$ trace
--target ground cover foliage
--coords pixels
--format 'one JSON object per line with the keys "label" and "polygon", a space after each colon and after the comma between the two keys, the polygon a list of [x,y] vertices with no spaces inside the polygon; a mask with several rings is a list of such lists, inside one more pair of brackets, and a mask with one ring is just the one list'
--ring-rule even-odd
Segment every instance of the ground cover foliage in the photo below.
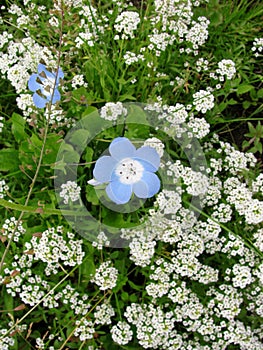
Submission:
{"label": "ground cover foliage", "polygon": [[[0,303],[0,349],[29,349],[113,349],[149,349],[256,350],[263,349],[263,237],[262,110],[263,4],[259,1],[199,0],[107,1],[69,0],[39,1],[5,1],[1,6],[0,63],[1,82],[0,129],[0,250],[1,254],[0,271],[1,294]],[[119,156],[117,185],[125,191],[113,192],[108,198],[106,186],[113,181],[105,166],[99,166],[101,157],[113,152],[113,144],[129,139],[142,158],[131,158],[126,148],[132,147],[126,140],[118,151]],[[126,189],[144,175],[145,169],[139,164],[146,164],[155,179],[159,178],[161,188],[133,187],[135,194],[126,195]],[[123,175],[123,169],[130,164],[132,168]]]}

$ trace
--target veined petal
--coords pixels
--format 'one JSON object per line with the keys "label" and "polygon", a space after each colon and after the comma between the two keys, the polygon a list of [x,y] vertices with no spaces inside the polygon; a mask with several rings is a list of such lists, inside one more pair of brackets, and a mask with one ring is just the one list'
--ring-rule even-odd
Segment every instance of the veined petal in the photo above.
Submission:
{"label": "veined petal", "polygon": [[34,92],[42,88],[42,85],[35,80],[38,78],[38,74],[35,74],[35,73],[31,75],[28,82],[28,86],[29,90],[30,90]]}
{"label": "veined petal", "polygon": [[47,102],[48,102],[47,99],[46,99],[42,97],[36,92],[33,95],[33,101],[36,107],[40,108],[44,108],[45,107]]}
{"label": "veined petal", "polygon": [[112,174],[113,173],[116,166],[117,162],[115,159],[110,156],[102,156],[102,157],[98,159],[96,163],[93,171],[93,175],[95,179],[101,183],[108,182],[111,180]]}
{"label": "veined petal", "polygon": [[118,137],[113,140],[109,147],[109,151],[113,158],[114,157],[116,160],[120,160],[126,158],[133,157],[136,151],[136,149],[134,145],[126,138],[124,137]]}
{"label": "veined petal", "polygon": [[137,158],[140,162],[140,159],[144,160],[145,162],[149,163],[153,166],[155,170],[152,171],[157,171],[160,165],[160,157],[156,150],[152,147],[148,146],[143,146],[136,150],[135,157],[136,160]]}
{"label": "veined petal", "polygon": [[108,196],[114,203],[119,204],[123,204],[127,203],[130,199],[132,194],[132,186],[127,184],[120,183],[119,181],[112,181],[114,182],[110,182],[106,188],[106,192]]}
{"label": "veined petal", "polygon": [[133,185],[133,190],[136,196],[140,198],[149,198],[156,194],[159,191],[160,187],[160,181],[157,175],[153,173],[149,172],[145,171],[147,172],[144,172],[142,177],[140,181],[139,181]]}

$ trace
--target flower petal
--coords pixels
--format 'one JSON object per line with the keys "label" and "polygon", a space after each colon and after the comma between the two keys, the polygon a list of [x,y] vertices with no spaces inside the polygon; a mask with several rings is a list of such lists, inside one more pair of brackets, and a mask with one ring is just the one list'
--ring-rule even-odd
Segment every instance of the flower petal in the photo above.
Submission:
{"label": "flower petal", "polygon": [[[52,104],[53,104],[60,100],[61,96],[59,91],[57,90],[59,89],[55,89],[54,94],[52,100]],[[52,95],[51,93],[50,100]]]}
{"label": "flower petal", "polygon": [[119,204],[124,204],[128,202],[129,201],[132,194],[132,186],[130,185],[124,184],[118,181],[112,181],[114,182],[110,182],[106,188],[106,192],[108,196],[114,203]]}
{"label": "flower petal", "polygon": [[109,156],[102,156],[102,157],[98,159],[96,163],[93,171],[93,175],[95,179],[101,183],[108,182],[111,180],[112,174],[113,173],[116,166],[117,162],[113,157]]}
{"label": "flower petal", "polygon": [[136,150],[135,160],[137,157],[140,162],[140,158],[141,159],[148,163],[150,163],[153,167],[155,169],[150,171],[157,171],[160,165],[160,157],[156,150],[152,147],[148,146],[143,146]]}
{"label": "flower petal", "polygon": [[34,92],[42,88],[42,85],[37,82],[36,79],[38,78],[38,74],[35,74],[35,73],[31,75],[28,82],[28,86],[29,90],[30,90]]}
{"label": "flower petal", "polygon": [[147,172],[144,172],[142,177],[140,181],[139,181],[133,185],[133,190],[136,196],[140,198],[149,198],[156,194],[159,191],[160,187],[160,181],[157,175],[153,173],[149,172],[145,171]]}
{"label": "flower petal", "polygon": [[109,151],[113,158],[114,157],[116,160],[120,160],[126,158],[133,157],[136,151],[136,149],[134,145],[126,138],[124,137],[118,137],[113,140],[109,147]]}
{"label": "flower petal", "polygon": [[33,101],[36,107],[40,108],[44,108],[45,107],[47,102],[48,102],[47,99],[46,99],[42,97],[36,92],[33,95]]}

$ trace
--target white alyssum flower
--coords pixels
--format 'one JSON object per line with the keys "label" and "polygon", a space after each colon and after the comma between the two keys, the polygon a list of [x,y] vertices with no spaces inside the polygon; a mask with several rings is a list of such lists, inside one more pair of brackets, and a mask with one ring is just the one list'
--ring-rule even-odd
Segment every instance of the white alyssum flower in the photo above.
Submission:
{"label": "white alyssum flower", "polygon": [[232,60],[228,59],[223,59],[218,63],[218,67],[219,67],[216,71],[216,73],[220,75],[222,77],[227,76],[225,77],[229,80],[233,78],[236,72],[235,64]]}
{"label": "white alyssum flower", "polygon": [[34,251],[34,260],[41,260],[42,262],[47,263],[45,270],[46,275],[50,275],[52,273],[57,273],[59,269],[60,263],[64,266],[75,266],[81,264],[85,254],[82,250],[82,240],[76,240],[74,233],[68,232],[64,236],[64,229],[61,225],[56,228],[50,228],[42,233],[41,237],[33,236],[30,242],[28,242],[27,247],[28,250],[33,249]]}
{"label": "white alyssum flower", "polygon": [[206,90],[201,90],[193,94],[193,99],[194,97],[193,104],[195,106],[196,111],[201,111],[203,114],[210,110],[214,107],[214,97],[210,91]]}
{"label": "white alyssum flower", "polygon": [[79,85],[79,87],[82,86],[86,87],[89,85],[85,82],[83,74],[78,74],[76,75],[72,78],[72,82],[71,83],[73,88],[77,88]]}
{"label": "white alyssum flower", "polygon": [[126,116],[127,114],[127,109],[124,107],[123,106],[121,102],[114,103],[112,102],[108,102],[101,108],[100,113],[100,117],[106,120],[115,121],[121,116]]}
{"label": "white alyssum flower", "polygon": [[149,138],[144,141],[144,146],[149,146],[155,149],[161,158],[163,156],[164,152],[165,145],[162,142],[162,141],[155,137],[151,137],[153,138]]}
{"label": "white alyssum flower", "polygon": [[125,345],[129,343],[132,339],[133,335],[133,333],[130,326],[127,322],[121,321],[120,320],[117,324],[112,327],[110,331],[112,336],[113,341],[120,345]]}
{"label": "white alyssum flower", "polygon": [[116,286],[118,275],[118,271],[116,268],[109,266],[111,265],[111,261],[107,261],[100,264],[99,268],[97,268],[94,276],[92,277],[91,282],[95,283],[99,288],[101,291],[114,288]]}
{"label": "white alyssum flower", "polygon": [[255,57],[258,57],[263,54],[263,38],[255,38],[253,44],[252,49],[251,49],[254,53]]}
{"label": "white alyssum flower", "polygon": [[114,308],[112,307],[110,303],[106,301],[102,304],[97,306],[95,309],[94,316],[95,320],[95,324],[108,325],[112,323],[111,319],[115,314]]}
{"label": "white alyssum flower", "polygon": [[60,197],[64,199],[64,204],[68,204],[70,200],[71,201],[74,202],[80,199],[80,194],[81,190],[80,186],[78,186],[76,182],[72,181],[67,181],[66,183],[61,185],[61,188],[63,190],[59,193]]}
{"label": "white alyssum flower", "polygon": [[242,289],[247,288],[245,287],[253,282],[253,281],[251,273],[251,270],[249,266],[242,265],[238,264],[235,264],[232,269],[234,275],[233,280],[233,285],[234,287],[238,287]]}
{"label": "white alyssum flower", "polygon": [[[0,180],[0,198],[4,198],[6,194],[6,193],[9,189],[9,187],[6,183],[5,180]],[[1,122],[0,124],[0,133],[1,131]],[[1,119],[3,117],[0,117],[0,121]]]}
{"label": "white alyssum flower", "polygon": [[134,32],[137,28],[139,23],[140,23],[140,17],[138,13],[133,11],[124,11],[119,15],[118,15],[115,21],[114,28],[118,33],[122,33],[121,35],[121,39],[135,38],[134,37]]}
{"label": "white alyssum flower", "polygon": [[23,228],[22,223],[17,221],[14,216],[9,219],[6,219],[2,227],[1,234],[4,237],[6,237],[15,241],[16,242],[18,242],[21,235],[25,234],[26,230]]}
{"label": "white alyssum flower", "polygon": [[77,327],[75,328],[74,332],[74,336],[79,337],[80,341],[83,342],[90,339],[93,339],[95,331],[95,330],[93,327],[93,323],[85,318],[86,317],[82,317],[81,319],[76,321],[75,323]]}

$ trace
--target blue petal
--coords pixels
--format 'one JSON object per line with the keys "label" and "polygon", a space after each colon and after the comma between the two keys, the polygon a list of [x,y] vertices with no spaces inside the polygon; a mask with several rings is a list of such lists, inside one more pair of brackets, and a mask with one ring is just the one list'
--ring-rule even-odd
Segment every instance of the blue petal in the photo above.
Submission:
{"label": "blue petal", "polygon": [[37,82],[36,80],[38,77],[38,75],[34,73],[34,74],[31,75],[28,82],[28,86],[29,90],[33,91],[34,92],[42,88],[42,85]]}
{"label": "blue petal", "polygon": [[118,137],[113,140],[109,147],[109,151],[112,156],[113,157],[117,160],[121,160],[125,158],[132,157],[133,157],[136,151],[136,149],[135,147],[127,138],[123,137]]}
{"label": "blue petal", "polygon": [[36,107],[40,108],[44,108],[45,107],[47,102],[48,102],[47,99],[46,99],[42,97],[37,93],[35,92],[33,95],[33,101]]}
{"label": "blue petal", "polygon": [[117,163],[115,159],[110,156],[102,156],[102,157],[98,159],[96,163],[93,171],[93,175],[95,179],[101,183],[108,182],[111,180],[112,174],[113,173]]}
{"label": "blue petal", "polygon": [[46,77],[47,78],[51,80],[54,80],[55,79],[55,75],[51,72],[46,69],[46,66],[40,63],[38,66],[38,72],[39,74],[44,73]]}
{"label": "blue petal", "polygon": [[156,150],[152,147],[148,146],[143,146],[136,150],[136,153],[135,158],[138,158],[138,160],[142,159],[143,160],[146,162],[151,164],[155,170],[151,170],[153,171],[157,171],[160,165],[160,157]]}
{"label": "blue petal", "polygon": [[[55,88],[54,94],[52,100],[52,104],[53,104],[60,100],[61,96],[59,91],[56,89]],[[52,95],[51,93],[50,100]]]}
{"label": "blue petal", "polygon": [[[56,77],[56,73],[57,75],[56,88],[59,84],[59,80],[64,78],[64,74],[60,67],[59,66],[58,73],[55,69],[55,72],[51,72],[48,70],[47,70],[46,66],[40,63],[38,66],[38,70],[39,74],[44,73],[46,75],[47,79],[51,79],[49,80],[54,81]],[[40,76],[39,78],[43,81],[44,78]]]}
{"label": "blue petal", "polygon": [[58,83],[59,81],[59,79],[63,79],[64,78],[64,74],[61,68],[59,67],[57,78]]}
{"label": "blue petal", "polygon": [[132,194],[132,186],[130,185],[125,184],[121,183],[118,181],[112,181],[114,182],[110,182],[106,188],[106,192],[108,196],[114,203],[119,204],[123,204],[127,203],[130,199]]}
{"label": "blue petal", "polygon": [[160,187],[160,181],[157,175],[153,173],[149,172],[145,171],[147,172],[144,172],[142,177],[140,181],[139,181],[133,185],[133,190],[136,196],[140,198],[149,198],[156,194],[159,191]]}

